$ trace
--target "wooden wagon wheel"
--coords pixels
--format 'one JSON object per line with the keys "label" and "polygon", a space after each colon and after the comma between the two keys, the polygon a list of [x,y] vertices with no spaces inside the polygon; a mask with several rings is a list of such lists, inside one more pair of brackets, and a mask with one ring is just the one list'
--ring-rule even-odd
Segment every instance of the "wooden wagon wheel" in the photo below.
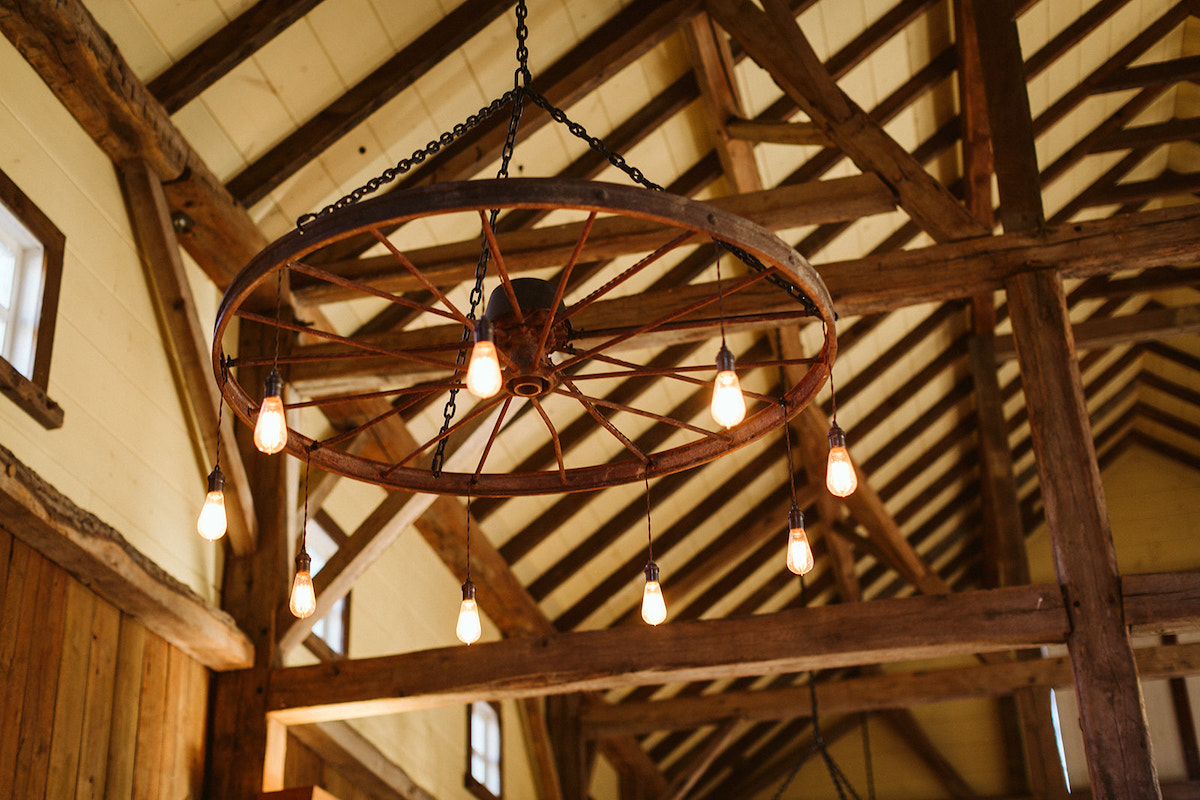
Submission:
{"label": "wooden wagon wheel", "polygon": [[[319,440],[316,433],[290,429],[286,450],[327,471],[391,488],[455,495],[510,496],[591,490],[673,473],[720,458],[777,428],[809,402],[825,380],[836,352],[832,305],[822,281],[805,259],[771,232],[734,214],[678,196],[628,186],[554,179],[509,179],[440,184],[385,195],[315,220],[269,245],[237,275],[222,300],[215,325],[213,368],[228,404],[250,425],[257,414],[261,387],[244,387],[233,372],[221,383],[225,335],[232,320],[273,325],[324,341],[318,351],[331,361],[386,363],[394,374],[412,373],[404,385],[304,402],[306,406],[364,397],[390,399],[389,411],[351,432]],[[621,357],[623,352],[668,336],[715,337],[722,322],[731,329],[782,317],[784,322],[814,316],[824,323],[824,344],[812,358],[786,363],[803,365],[803,374],[778,396],[749,395],[746,419],[728,431],[707,420],[673,419],[648,396],[614,404],[588,389],[607,380],[652,375],[699,386],[712,383],[714,365],[651,366]],[[393,464],[359,455],[345,445],[356,434],[420,401],[461,388],[465,370],[455,359],[474,323],[467,309],[447,295],[476,265],[465,261],[435,275],[426,275],[386,233],[414,220],[467,212],[478,215],[481,251],[486,252],[494,291],[490,310],[504,367],[504,389],[459,416],[446,432],[427,437],[415,451]],[[301,299],[372,297],[405,306],[413,320],[398,334],[354,337],[279,320],[244,308],[253,295],[273,292],[283,268],[297,279]],[[587,220],[554,230],[570,231],[571,241],[554,260],[559,273],[550,279],[513,276],[528,254],[504,249],[516,239],[493,232],[487,216],[490,209],[575,210]],[[627,287],[657,270],[665,274],[668,252],[720,241],[727,266],[724,281],[671,287],[666,303],[641,309]],[[489,470],[488,455],[524,403],[533,407],[557,456],[551,469],[523,472]],[[565,404],[589,415],[621,445],[619,455],[591,465],[564,451],[552,410]],[[438,441],[455,436],[486,418],[490,431],[482,454],[467,470],[433,472],[430,459]],[[564,304],[568,278],[578,264],[629,251],[631,240],[646,254],[627,266],[609,269],[607,280],[585,296]],[[362,233],[376,238],[388,252],[369,261],[370,269],[340,268],[335,272],[316,266],[324,247]],[[616,416],[624,413],[674,427],[676,435],[645,451],[622,432]],[[795,303],[794,314],[759,314],[755,298],[778,291]],[[302,369],[297,359],[285,351],[277,360],[286,381],[289,367]],[[776,359],[737,365],[740,372],[786,364]],[[266,365],[275,359],[232,359],[233,366]],[[395,294],[416,284],[424,294]],[[738,260],[750,266],[731,275]]]}

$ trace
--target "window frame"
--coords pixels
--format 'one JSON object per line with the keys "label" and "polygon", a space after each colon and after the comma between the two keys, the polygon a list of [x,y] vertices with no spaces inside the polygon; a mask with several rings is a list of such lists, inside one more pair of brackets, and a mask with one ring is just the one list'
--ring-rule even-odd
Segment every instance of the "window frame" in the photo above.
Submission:
{"label": "window frame", "polygon": [[59,428],[63,423],[63,409],[47,395],[50,366],[60,293],[65,247],[65,236],[4,171],[0,169],[0,201],[16,219],[43,246],[42,263],[44,278],[31,375],[27,378],[6,360],[0,357],[0,391],[48,430]]}
{"label": "window frame", "polygon": [[[466,763],[464,787],[480,800],[502,800],[505,782],[503,765],[504,759],[503,735],[504,731],[502,710],[499,701],[476,701],[466,705]],[[474,708],[476,704],[486,705],[492,708],[496,718],[499,749],[495,762],[500,789],[499,793],[493,793],[486,785],[475,778],[472,772],[472,758],[474,753],[472,745],[472,725],[475,719]]]}

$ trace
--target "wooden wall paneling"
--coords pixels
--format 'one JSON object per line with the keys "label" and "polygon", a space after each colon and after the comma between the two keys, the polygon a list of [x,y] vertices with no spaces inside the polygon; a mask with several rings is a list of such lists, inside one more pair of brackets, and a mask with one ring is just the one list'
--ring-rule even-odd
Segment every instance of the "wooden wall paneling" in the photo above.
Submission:
{"label": "wooden wall paneling", "polygon": [[105,796],[106,774],[115,699],[115,688],[121,620],[121,613],[116,607],[98,598],[93,614],[86,691],[83,703],[83,717],[80,742],[80,754],[75,791],[76,800],[98,800]]}
{"label": "wooden wall paneling", "polygon": [[167,714],[168,644],[158,636],[148,633],[145,639],[141,669],[140,701],[135,742],[132,796],[135,800],[152,800],[160,796],[160,783],[165,746],[163,741]]}
{"label": "wooden wall paneling", "polygon": [[76,580],[69,580],[67,591],[67,611],[61,660],[59,664],[57,697],[55,707],[46,795],[50,798],[65,798],[74,795],[82,746],[82,736],[94,614],[97,603],[96,596]]}
{"label": "wooden wall paneling", "polygon": [[[10,538],[10,557],[6,562],[4,604],[0,625],[5,634],[0,640],[0,711],[10,724],[0,726],[0,776],[10,776],[14,773],[18,728],[24,696],[24,680],[28,662],[27,653],[32,629],[29,623],[20,625],[27,618],[21,614],[27,592],[36,592],[36,579],[40,557],[24,544]],[[10,796],[10,785],[7,792],[0,796]]]}
{"label": "wooden wall paneling", "polygon": [[126,615],[122,615],[118,640],[117,657],[114,681],[112,723],[108,755],[105,797],[114,800],[127,800],[133,796],[133,781],[141,691],[142,664],[147,632],[145,628]]}
{"label": "wooden wall paneling", "polygon": [[25,696],[19,726],[20,735],[13,778],[13,793],[16,798],[42,797],[45,789],[50,749],[58,671],[45,667],[57,664],[62,648],[65,623],[67,575],[55,565],[44,558],[40,560],[35,604],[31,614],[32,636],[24,690]]}

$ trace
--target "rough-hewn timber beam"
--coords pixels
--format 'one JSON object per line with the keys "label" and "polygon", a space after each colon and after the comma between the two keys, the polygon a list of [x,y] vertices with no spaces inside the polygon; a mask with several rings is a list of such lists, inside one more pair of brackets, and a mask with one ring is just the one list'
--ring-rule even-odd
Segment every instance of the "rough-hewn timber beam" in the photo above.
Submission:
{"label": "rough-hewn timber beam", "polygon": [[165,347],[179,386],[183,407],[189,410],[196,442],[203,453],[202,475],[212,468],[219,450],[223,450],[222,469],[226,479],[229,542],[235,554],[244,555],[254,550],[257,533],[257,519],[246,470],[235,440],[232,418],[225,418],[218,429],[219,410],[222,398],[212,378],[207,344],[187,279],[160,180],[143,161],[124,165],[121,172],[133,229],[139,245],[150,293],[160,321]]}
{"label": "rough-hewn timber beam", "polygon": [[[276,717],[290,725],[466,703],[474,699],[517,697],[695,680],[706,680],[1004,650],[1065,641],[1069,626],[1057,585],[1039,585],[948,595],[924,596],[798,609],[745,618],[708,620],[670,624],[657,628],[636,626],[476,644],[470,648],[452,647],[378,658],[273,670],[269,704]],[[1126,577],[1127,590],[1135,600],[1125,615],[1134,630],[1162,633],[1193,631],[1200,616],[1200,572]],[[798,628],[807,632],[802,642],[793,635]]]}
{"label": "rough-hewn timber beam", "polygon": [[[1194,305],[1147,310],[1120,316],[1086,320],[1072,326],[1077,351],[1108,348],[1116,345],[1155,340],[1192,333],[1200,333],[1200,307]],[[1017,357],[1012,335],[996,336],[996,357],[999,362]]]}
{"label": "rough-hewn timber beam", "polygon": [[815,54],[796,24],[790,10],[779,0],[767,0],[765,12],[746,0],[709,0],[707,7],[710,14],[745,47],[748,54],[768,72],[789,98],[796,102],[839,148],[865,172],[875,172],[895,193],[901,206],[934,238],[941,241],[984,235],[989,232],[976,222],[948,191],[930,177],[916,160],[842,93]]}
{"label": "rough-hewn timber beam", "polygon": [[148,628],[212,670],[239,670],[253,665],[253,645],[231,617],[212,607],[127,543],[119,533],[93,515],[76,506],[0,446],[0,526],[71,573],[100,596],[141,621]]}
{"label": "rough-hewn timber beam", "polygon": [[289,727],[288,733],[353,782],[356,788],[362,789],[378,800],[437,800],[434,796],[418,784],[403,770],[353,728],[344,722],[331,722],[315,725]]}
{"label": "rough-hewn timber beam", "polygon": [[218,286],[224,286],[249,259],[267,242],[247,213],[224,188],[171,122],[167,112],[151,95],[80,0],[26,3],[4,0],[0,4],[0,28],[90,136],[116,165],[143,158],[162,180],[173,212],[185,212],[194,223],[180,242]]}
{"label": "rough-hewn timber beam", "polygon": [[[891,672],[817,683],[818,708],[822,714],[854,713],[965,699],[1004,696],[1027,686],[1071,687],[1072,679],[1069,657],[1063,656],[1029,661],[997,661],[993,663],[911,672]],[[812,712],[808,686],[802,686],[747,692],[731,692],[648,701],[607,704],[585,710],[583,717],[584,734],[594,738],[616,735],[645,735],[656,731],[695,728],[737,719],[751,722],[808,717]],[[1191,675],[1200,672],[1200,643],[1139,649],[1137,653],[1139,672],[1146,679]]]}

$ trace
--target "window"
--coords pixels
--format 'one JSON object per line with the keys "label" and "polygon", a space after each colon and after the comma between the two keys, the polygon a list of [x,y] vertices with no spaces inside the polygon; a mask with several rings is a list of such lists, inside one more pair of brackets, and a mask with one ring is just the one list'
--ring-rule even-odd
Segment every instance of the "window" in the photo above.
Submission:
{"label": "window", "polygon": [[48,429],[62,426],[62,409],[47,397],[50,356],[56,317],[65,240],[54,225],[4,173],[0,171],[0,360],[0,390]]}
{"label": "window", "polygon": [[465,786],[483,800],[501,797],[501,746],[502,742],[500,708],[499,703],[485,702],[476,702],[468,706],[468,733],[467,750],[468,760]]}
{"label": "window", "polygon": [[[326,615],[313,625],[312,633],[320,642],[308,641],[309,650],[323,649],[317,655],[325,660],[347,656],[348,650],[350,599],[348,594],[336,602]],[[311,572],[315,576],[348,537],[325,512],[319,512],[315,518],[308,519],[306,544],[311,560]]]}

